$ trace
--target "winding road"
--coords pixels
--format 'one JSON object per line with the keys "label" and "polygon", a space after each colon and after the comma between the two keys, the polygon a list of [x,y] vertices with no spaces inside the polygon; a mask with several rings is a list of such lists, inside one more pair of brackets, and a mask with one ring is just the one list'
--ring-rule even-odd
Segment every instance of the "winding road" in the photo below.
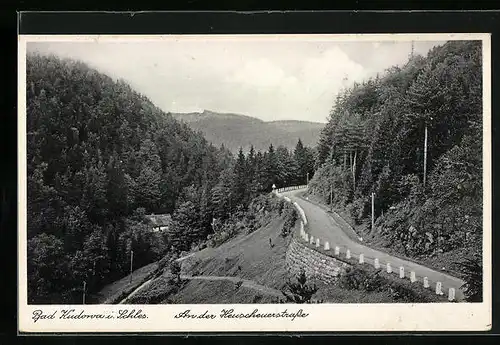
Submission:
{"label": "winding road", "polygon": [[340,248],[341,255],[345,255],[346,250],[349,249],[352,257],[358,258],[361,253],[364,255],[364,261],[370,264],[374,264],[374,259],[378,258],[382,269],[385,269],[387,263],[391,263],[393,273],[399,275],[399,267],[404,267],[405,275],[409,280],[411,270],[415,272],[417,280],[416,284],[422,284],[424,277],[428,277],[429,283],[432,289],[435,289],[436,282],[442,282],[442,290],[444,294],[448,294],[448,288],[455,288],[456,292],[455,298],[459,301],[464,299],[463,293],[459,288],[465,283],[460,279],[405,259],[399,258],[384,252],[368,247],[359,241],[351,229],[341,226],[341,223],[333,218],[332,215],[320,207],[298,196],[306,190],[305,188],[296,190],[281,192],[280,194],[289,198],[292,202],[296,202],[303,210],[307,219],[307,232],[315,238],[319,238],[322,246],[326,240],[329,242],[331,250],[337,246]]}

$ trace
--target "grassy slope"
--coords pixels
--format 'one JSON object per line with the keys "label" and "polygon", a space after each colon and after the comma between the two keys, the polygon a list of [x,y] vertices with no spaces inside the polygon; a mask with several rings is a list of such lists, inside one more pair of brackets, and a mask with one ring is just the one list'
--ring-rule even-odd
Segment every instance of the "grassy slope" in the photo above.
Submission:
{"label": "grassy slope", "polygon": [[[259,284],[278,289],[282,287],[287,277],[285,266],[285,257],[288,240],[280,237],[280,231],[283,221],[276,219],[266,226],[248,235],[240,236],[213,249],[201,251],[183,262],[182,267],[183,274],[196,275],[233,276],[255,281]],[[250,289],[245,288],[235,289],[235,284],[231,282],[219,281],[210,282],[206,281],[189,281],[173,299],[176,303],[252,303],[255,298],[260,303],[272,302],[272,298]],[[269,240],[270,238],[274,246],[270,249]]]}
{"label": "grassy slope", "polygon": [[[182,274],[191,275],[218,276],[226,276],[237,277],[252,280],[259,284],[278,289],[284,285],[287,275],[285,264],[285,257],[288,240],[280,236],[283,220],[275,219],[266,226],[248,235],[241,235],[227,242],[216,248],[208,248],[196,253],[182,262]],[[179,292],[164,299],[161,303],[180,303],[185,304],[208,303],[276,303],[276,298],[243,286],[238,288],[233,282],[225,281],[211,281],[191,280],[185,282]],[[160,284],[163,288],[154,283],[138,292],[135,299],[139,299],[143,295],[162,294],[170,288],[164,284]],[[273,248],[269,244],[269,238],[273,242]]]}
{"label": "grassy slope", "polygon": [[112,303],[116,300],[123,295],[124,291],[132,291],[142,284],[148,275],[152,273],[157,267],[157,263],[155,262],[148,265],[142,267],[134,271],[132,277],[132,282],[130,282],[130,274],[123,278],[105,286],[99,293],[96,299],[96,303],[100,304],[105,303]]}
{"label": "grassy slope", "polygon": [[231,304],[270,303],[275,303],[273,296],[262,294],[255,290],[243,287],[237,288],[234,283],[226,281],[208,281],[192,280],[187,283],[179,293],[172,297],[173,303],[184,304],[202,304],[206,303],[215,304]]}
{"label": "grassy slope", "polygon": [[[198,275],[235,276],[246,279],[253,280],[260,284],[279,289],[282,285],[286,277],[285,262],[285,257],[288,240],[280,236],[280,232],[283,222],[282,220],[275,220],[266,226],[248,235],[238,237],[231,241],[225,243],[211,251],[204,251],[188,259],[183,265],[184,270],[188,270],[192,273],[197,271]],[[270,249],[269,240],[270,238],[274,246]]]}

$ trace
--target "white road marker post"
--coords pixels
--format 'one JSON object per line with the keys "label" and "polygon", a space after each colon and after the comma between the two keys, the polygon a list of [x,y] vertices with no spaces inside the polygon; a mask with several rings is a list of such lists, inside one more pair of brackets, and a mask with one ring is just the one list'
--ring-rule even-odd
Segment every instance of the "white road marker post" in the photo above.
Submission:
{"label": "white road marker post", "polygon": [[403,266],[402,265],[399,269],[399,277],[403,279],[404,277],[405,279],[405,270]]}
{"label": "white road marker post", "polygon": [[364,262],[364,254],[360,254],[359,257],[359,264],[363,264]]}
{"label": "white road marker post", "polygon": [[448,300],[451,302],[455,300],[455,289],[453,288],[449,288]]}
{"label": "white road marker post", "polygon": [[411,283],[413,283],[417,281],[416,277],[416,273],[413,271],[411,271],[410,275],[410,279]]}
{"label": "white road marker post", "polygon": [[349,249],[347,249],[346,254],[346,258],[349,259],[351,258],[351,253]]}
{"label": "white road marker post", "polygon": [[388,273],[392,273],[392,268],[391,263],[387,263],[386,266],[386,272]]}
{"label": "white road marker post", "polygon": [[316,247],[320,247],[320,240],[318,237],[316,240]]}
{"label": "white road marker post", "polygon": [[380,269],[380,265],[379,260],[380,259],[376,258],[374,260],[374,268],[376,269]]}
{"label": "white road marker post", "polygon": [[424,277],[423,280],[423,286],[424,288],[428,288],[430,287],[428,277]]}
{"label": "white road marker post", "polygon": [[329,251],[330,250],[330,246],[328,241],[326,241],[324,245],[324,249],[325,251]]}
{"label": "white road marker post", "polygon": [[335,253],[334,251],[335,255],[339,256],[340,254],[340,249],[337,245],[335,248]]}
{"label": "white road marker post", "polygon": [[436,294],[439,295],[443,295],[442,288],[442,284],[441,282],[437,282],[436,285]]}

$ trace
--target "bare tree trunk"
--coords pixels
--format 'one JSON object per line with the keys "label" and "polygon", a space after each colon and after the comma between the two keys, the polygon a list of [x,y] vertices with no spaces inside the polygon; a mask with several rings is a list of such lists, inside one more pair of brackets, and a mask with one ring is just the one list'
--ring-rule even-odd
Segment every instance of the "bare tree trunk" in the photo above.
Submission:
{"label": "bare tree trunk", "polygon": [[425,187],[426,182],[427,164],[427,150],[428,134],[427,125],[425,126],[424,145],[424,151],[423,174],[423,184]]}
{"label": "bare tree trunk", "polygon": [[332,210],[333,206],[333,188],[334,187],[330,186],[330,207]]}
{"label": "bare tree trunk", "polygon": [[371,198],[371,232],[373,232],[374,228],[375,215],[374,200],[374,194],[372,191]]}
{"label": "bare tree trunk", "polygon": [[349,162],[350,166],[350,170],[352,171],[352,151],[350,151],[350,164]]}
{"label": "bare tree trunk", "polygon": [[356,183],[356,175],[355,177],[356,169],[356,163],[357,151],[355,151],[353,162],[352,168],[353,184],[353,189],[355,189]]}

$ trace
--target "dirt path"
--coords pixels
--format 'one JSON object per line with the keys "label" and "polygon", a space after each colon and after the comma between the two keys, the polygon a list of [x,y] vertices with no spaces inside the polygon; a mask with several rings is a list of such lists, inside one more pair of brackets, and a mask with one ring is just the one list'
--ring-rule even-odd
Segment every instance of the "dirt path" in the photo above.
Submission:
{"label": "dirt path", "polygon": [[230,281],[234,283],[242,282],[241,286],[255,290],[265,294],[272,295],[278,297],[283,297],[281,291],[259,284],[254,281],[230,276],[192,276],[182,275],[180,279],[193,280],[200,280],[219,281],[221,280]]}
{"label": "dirt path", "polygon": [[[143,283],[139,286],[131,293],[120,301],[119,304],[123,304],[130,298],[135,295],[144,288],[151,284],[156,278],[155,277],[150,279]],[[186,255],[182,257],[176,259],[176,261],[180,263],[181,262],[202,252],[206,250],[204,248],[203,250]],[[235,278],[233,277],[225,277],[228,278]],[[192,278],[196,280],[196,277]],[[182,278],[185,279],[190,279],[188,278]],[[213,279],[213,280],[217,280],[218,279]],[[183,277],[187,277],[189,276],[185,276]],[[259,284],[255,284],[256,286]],[[251,288],[253,287],[247,286]]]}
{"label": "dirt path", "polygon": [[[236,284],[239,282],[242,282],[241,286],[252,289],[265,294],[274,296],[279,297],[283,297],[281,291],[259,284],[254,281],[230,276],[193,276],[181,275],[181,279],[188,280],[198,280],[219,281],[223,280],[232,282]],[[136,294],[141,290],[151,284],[156,278],[152,278],[141,285],[137,288],[129,295],[125,298],[118,303],[123,304],[130,298]]]}
{"label": "dirt path", "polygon": [[119,302],[118,304],[123,304],[130,298],[136,294],[142,289],[147,286],[155,280],[157,278],[152,278],[142,284],[138,287],[130,294]]}
{"label": "dirt path", "polygon": [[372,264],[377,257],[383,269],[388,262],[391,264],[394,274],[399,274],[399,268],[404,266],[404,271],[405,277],[409,278],[411,270],[415,272],[418,281],[422,283],[423,277],[428,277],[431,287],[435,289],[436,282],[442,282],[442,293],[448,294],[448,288],[455,287],[457,300],[463,299],[463,293],[460,289],[464,282],[460,279],[432,269],[414,262],[396,257],[384,252],[368,247],[364,244],[356,240],[350,230],[346,229],[327,212],[325,210],[311,202],[297,196],[306,190],[304,189],[280,193],[297,203],[303,209],[308,221],[307,232],[315,238],[319,238],[322,246],[326,240],[332,249],[337,245],[341,251],[341,255],[345,255],[347,249],[349,249],[353,257],[358,258],[359,254],[363,253],[365,262]]}

